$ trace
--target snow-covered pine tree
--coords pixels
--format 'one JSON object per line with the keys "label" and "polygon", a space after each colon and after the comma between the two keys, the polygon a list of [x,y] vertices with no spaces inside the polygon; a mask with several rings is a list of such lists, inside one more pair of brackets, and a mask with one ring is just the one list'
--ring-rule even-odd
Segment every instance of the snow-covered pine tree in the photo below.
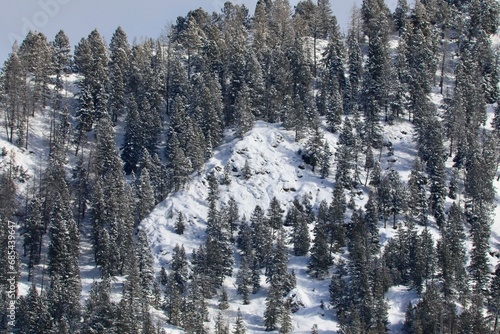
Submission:
{"label": "snow-covered pine tree", "polygon": [[142,124],[139,117],[138,108],[134,98],[130,96],[127,102],[127,115],[125,121],[125,130],[122,147],[121,157],[124,163],[124,169],[127,174],[137,171],[137,166],[144,146],[144,142],[142,128]]}
{"label": "snow-covered pine tree", "polygon": [[125,96],[128,90],[129,70],[131,51],[127,36],[124,30],[119,26],[112,35],[109,47],[110,55],[109,71],[110,83],[110,103],[111,117],[114,123],[117,121],[119,115],[121,115],[126,104]]}

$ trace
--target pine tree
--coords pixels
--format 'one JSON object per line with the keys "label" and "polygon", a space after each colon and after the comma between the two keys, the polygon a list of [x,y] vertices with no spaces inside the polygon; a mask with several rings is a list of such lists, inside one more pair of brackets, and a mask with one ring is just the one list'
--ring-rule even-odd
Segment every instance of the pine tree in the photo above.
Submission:
{"label": "pine tree", "polygon": [[276,287],[280,289],[283,295],[287,294],[290,290],[294,288],[293,280],[290,273],[288,273],[288,255],[287,250],[285,244],[284,236],[284,232],[280,230],[276,244],[273,248],[272,252],[272,256],[270,260],[266,271],[267,281]]}
{"label": "pine tree", "polygon": [[398,172],[394,170],[391,170],[386,177],[388,182],[389,190],[389,194],[388,205],[389,205],[386,209],[392,214],[393,218],[393,228],[396,228],[396,218],[398,214],[405,211],[406,205],[406,191],[404,185]]}
{"label": "pine tree", "polygon": [[[16,319],[15,326],[12,330],[17,330],[24,333],[46,333],[54,330],[55,325],[54,320],[48,309],[46,295],[42,293],[39,293],[35,285],[32,285],[25,296],[21,296],[17,301],[16,315],[18,318]],[[6,330],[6,326],[1,328]]]}
{"label": "pine tree", "polygon": [[378,250],[380,245],[380,240],[378,228],[379,216],[378,209],[376,201],[376,195],[374,192],[370,191],[367,203],[365,205],[365,213],[364,218],[368,235],[368,240],[371,254],[375,254]]}
{"label": "pine tree", "polygon": [[115,122],[125,106],[125,93],[127,90],[127,83],[129,75],[129,68],[131,52],[125,31],[120,27],[118,27],[113,34],[109,45],[110,57],[109,69],[110,83],[111,84],[110,91],[111,119]]}
{"label": "pine tree", "polygon": [[69,323],[70,329],[75,329],[79,320],[81,309],[79,299],[81,291],[81,286],[78,259],[79,257],[79,234],[69,204],[69,193],[63,180],[63,186],[58,193],[56,193],[51,212],[50,241],[48,253],[48,268],[51,279],[50,287],[48,297],[49,309],[51,314],[56,322],[61,321],[64,317]]}
{"label": "pine tree", "polygon": [[358,8],[353,7],[349,26],[347,38],[348,58],[347,62],[349,83],[351,91],[350,105],[354,107],[358,104],[360,96],[360,87],[362,79],[362,74],[363,70],[362,65],[362,54],[360,45],[361,32],[359,12]]}
{"label": "pine tree", "polygon": [[280,203],[276,197],[273,197],[270,203],[270,206],[267,213],[268,219],[267,218],[268,224],[272,230],[272,236],[274,236],[275,232],[279,232],[283,226],[283,211]]}
{"label": "pine tree", "polygon": [[305,216],[294,206],[290,210],[296,211],[294,215],[295,218],[293,224],[293,232],[292,239],[294,252],[295,256],[305,256],[309,251],[311,238],[310,240],[308,222]]}
{"label": "pine tree", "polygon": [[427,225],[428,200],[427,199],[427,183],[428,181],[426,175],[423,173],[425,172],[420,159],[416,158],[413,164],[412,170],[409,177],[408,186],[409,195],[408,204],[411,213],[415,218],[421,225]]}
{"label": "pine tree", "polygon": [[330,148],[327,142],[325,140],[323,151],[318,162],[319,170],[321,178],[325,178],[329,176],[330,174],[331,162],[331,158],[332,154],[330,150]]}
{"label": "pine tree", "polygon": [[228,298],[227,291],[224,286],[221,289],[219,300],[218,307],[220,310],[225,310],[229,308]]}
{"label": "pine tree", "polygon": [[155,276],[153,267],[154,261],[146,234],[141,228],[137,233],[137,241],[136,248],[137,258],[139,270],[140,282],[144,298],[152,301],[153,297],[153,287],[155,279]]}
{"label": "pine tree", "polygon": [[188,262],[185,250],[183,245],[179,246],[177,243],[174,248],[171,263],[171,268],[172,272],[169,277],[171,285],[182,294],[186,291],[187,284],[189,276],[189,271]]}
{"label": "pine tree", "polygon": [[393,17],[395,24],[396,29],[401,37],[401,35],[402,30],[406,28],[405,27],[407,19],[410,9],[406,0],[398,0],[396,7],[394,11]]}
{"label": "pine tree", "polygon": [[138,112],[136,101],[130,96],[128,103],[128,110],[125,122],[126,122],[125,131],[122,148],[121,157],[124,163],[124,169],[127,174],[137,171],[137,164],[138,164],[144,143],[142,130],[142,126]]}
{"label": "pine tree", "polygon": [[283,308],[283,312],[281,316],[280,326],[279,333],[284,334],[292,333],[294,328],[293,328],[291,316],[290,303],[291,302],[287,301],[284,304]]}
{"label": "pine tree", "polygon": [[60,91],[63,87],[63,81],[62,77],[66,74],[70,73],[72,58],[70,54],[71,50],[71,45],[67,36],[63,30],[60,30],[56,35],[53,42],[51,43],[52,49],[52,61],[54,65],[54,71],[56,76],[55,83],[56,89]]}
{"label": "pine tree", "polygon": [[344,218],[346,211],[346,201],[344,189],[340,186],[336,186],[333,192],[333,198],[330,204],[329,209],[328,219],[329,223],[328,227],[328,231],[329,252],[331,256],[334,251],[337,251],[341,248],[345,246],[346,240],[346,230],[344,224]]}
{"label": "pine tree", "polygon": [[347,117],[346,119],[339,137],[338,147],[335,153],[335,159],[337,163],[336,173],[335,176],[336,186],[341,187],[344,189],[351,189],[354,183],[354,180],[352,174],[352,170],[354,166],[353,161],[354,160],[355,140],[352,130],[352,126],[350,121]]}
{"label": "pine tree", "polygon": [[282,294],[281,287],[274,285],[276,284],[271,284],[271,286],[266,297],[266,308],[264,314],[264,324],[266,328],[266,331],[272,331],[277,328],[278,322],[282,315],[283,304],[282,299]]}
{"label": "pine tree", "polygon": [[20,147],[28,148],[30,124],[29,126],[30,117],[34,117],[36,111],[40,110],[46,106],[49,95],[49,89],[48,85],[50,81],[49,77],[52,73],[53,66],[52,61],[52,53],[48,42],[46,36],[38,32],[29,32],[19,48],[18,52],[20,61],[26,77],[27,87],[22,115],[23,116],[22,123],[19,124],[18,133],[18,143]]}
{"label": "pine tree", "polygon": [[161,135],[162,127],[162,122],[158,111],[155,107],[150,104],[148,99],[144,99],[140,106],[140,110],[139,114],[140,116],[141,128],[143,139],[142,145],[148,150],[151,156],[154,156],[157,152],[157,146]]}
{"label": "pine tree", "polygon": [[178,213],[178,217],[176,220],[174,227],[174,232],[177,234],[181,235],[184,233],[185,227],[184,217],[181,211]]}
{"label": "pine tree", "polygon": [[[242,255],[251,256],[253,253],[253,247],[252,230],[249,225],[247,221],[243,220],[239,227],[238,236],[236,242],[238,249],[241,251]],[[249,266],[251,266],[251,263],[249,263]]]}
{"label": "pine tree", "polygon": [[110,282],[109,278],[105,278],[100,282],[94,282],[91,288],[90,295],[86,302],[84,309],[84,314],[83,318],[84,320],[83,333],[92,333],[101,330],[114,331],[116,327],[117,306],[111,301],[110,295],[111,291]]}
{"label": "pine tree", "polygon": [[252,246],[255,252],[255,259],[260,266],[267,266],[271,256],[272,246],[271,229],[266,219],[265,218],[263,210],[260,206],[256,206],[254,210],[250,219],[251,224],[252,236]]}
{"label": "pine tree", "polygon": [[260,119],[264,119],[265,115],[264,104],[262,103],[265,92],[263,73],[261,64],[257,58],[256,51],[252,48],[247,56],[246,65],[246,83],[249,89],[250,93],[250,105],[252,113],[256,118]]}
{"label": "pine tree", "polygon": [[148,169],[146,168],[142,168],[140,176],[137,183],[137,196],[138,200],[136,210],[137,222],[141,222],[152,210],[155,204],[154,194],[153,190],[151,186],[151,182]]}
{"label": "pine tree", "polygon": [[204,291],[202,291],[202,283],[199,276],[194,276],[192,282],[189,287],[188,294],[185,307],[185,312],[182,313],[183,319],[183,327],[186,331],[190,332],[203,333],[207,333],[207,329],[205,328],[204,323],[207,319],[208,315],[208,312],[204,294]]}
{"label": "pine tree", "polygon": [[242,169],[242,174],[243,178],[247,180],[251,178],[252,174],[252,171],[249,164],[247,159],[246,158],[245,163]]}
{"label": "pine tree", "polygon": [[237,316],[233,330],[232,334],[246,334],[246,329],[244,323],[243,317],[242,316],[241,311],[238,307],[237,314]]}
{"label": "pine tree", "polygon": [[462,296],[466,296],[469,285],[467,281],[467,273],[465,268],[466,260],[466,252],[464,244],[466,236],[464,230],[465,217],[460,207],[454,202],[449,210],[447,220],[441,231],[442,236],[437,246],[438,262],[441,267],[443,280],[443,294],[446,299],[453,300]]}
{"label": "pine tree", "polygon": [[234,241],[234,232],[236,231],[239,220],[240,219],[238,205],[233,197],[231,196],[228,202],[227,209],[227,213],[226,217],[228,226],[230,231],[229,232],[232,241]]}
{"label": "pine tree", "polygon": [[246,84],[243,84],[241,90],[238,95],[235,102],[235,114],[234,116],[237,130],[237,134],[239,137],[243,137],[245,133],[252,129],[254,121],[254,115],[251,108],[251,94],[250,90]]}
{"label": "pine tree", "polygon": [[17,52],[12,52],[4,64],[1,77],[1,84],[4,97],[4,107],[3,114],[5,122],[5,130],[7,139],[10,143],[14,143],[14,137],[22,123],[24,118],[22,108],[26,102],[22,92],[26,90],[26,82],[23,68]]}
{"label": "pine tree", "polygon": [[209,190],[207,201],[208,201],[208,212],[205,244],[207,252],[207,257],[208,269],[213,280],[216,288],[220,287],[222,284],[225,276],[231,275],[233,260],[231,242],[228,227],[226,223],[223,219],[217,207],[218,195],[218,182],[213,172],[208,176]]}
{"label": "pine tree", "polygon": [[24,255],[29,257],[28,264],[28,280],[32,280],[33,271],[35,265],[39,264],[41,257],[42,239],[44,231],[44,223],[43,218],[42,203],[39,198],[35,197],[31,202],[29,208],[29,215],[25,224],[25,229],[23,237],[23,241]]}
{"label": "pine tree", "polygon": [[371,1],[364,1],[362,9],[366,33],[369,37],[368,54],[368,60],[366,65],[365,78],[363,82],[362,101],[362,107],[365,118],[365,136],[366,142],[375,147],[379,147],[381,143],[380,115],[388,110],[388,97],[389,93],[387,80],[390,67],[387,45],[387,31],[388,23],[386,13],[383,12],[388,9],[384,4],[382,9],[374,4],[379,1],[375,0]]}
{"label": "pine tree", "polygon": [[331,258],[329,250],[328,237],[328,225],[330,224],[328,214],[329,209],[326,202],[322,201],[319,206],[317,220],[313,230],[314,238],[313,244],[311,250],[311,257],[308,266],[309,274],[316,278],[321,279],[325,277],[328,272],[329,267],[331,263]]}
{"label": "pine tree", "polygon": [[214,331],[215,334],[229,334],[229,325],[227,319],[223,316],[222,312],[219,312],[216,319]]}
{"label": "pine tree", "polygon": [[[107,47],[101,35],[97,30],[93,30],[86,39],[82,39],[75,49],[75,54],[74,58],[77,71],[84,77],[78,84],[82,90],[86,90],[89,94],[94,108],[92,115],[98,120],[106,112],[107,100],[107,87],[109,83],[109,78],[107,69],[109,61],[107,53]],[[89,124],[91,130],[93,124],[93,120]]]}
{"label": "pine tree", "polygon": [[316,127],[312,136],[310,136],[306,144],[304,157],[308,160],[304,160],[312,166],[312,170],[314,173],[315,168],[320,160],[323,154],[324,144],[324,136],[319,127]]}
{"label": "pine tree", "polygon": [[237,294],[241,295],[243,299],[243,304],[246,305],[250,303],[249,299],[250,287],[252,283],[251,278],[252,273],[249,267],[248,260],[249,256],[243,255],[241,259],[240,267],[238,271],[236,279],[237,289]]}
{"label": "pine tree", "polygon": [[169,186],[172,191],[179,191],[187,180],[190,173],[191,173],[192,169],[191,161],[186,157],[185,153],[180,144],[177,134],[173,133],[170,137],[167,144],[166,150],[167,162],[166,166],[168,175],[170,179],[170,186]]}

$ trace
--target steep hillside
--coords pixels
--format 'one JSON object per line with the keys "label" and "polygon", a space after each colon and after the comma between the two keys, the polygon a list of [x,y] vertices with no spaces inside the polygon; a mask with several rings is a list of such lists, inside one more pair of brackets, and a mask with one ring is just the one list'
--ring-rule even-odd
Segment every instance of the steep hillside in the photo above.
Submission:
{"label": "steep hillside", "polygon": [[[220,205],[221,210],[231,197],[237,202],[241,219],[248,219],[257,205],[267,210],[272,198],[276,197],[281,203],[283,211],[288,212],[295,198],[301,200],[305,197],[310,201],[316,213],[320,201],[331,202],[334,183],[333,178],[335,166],[331,168],[330,176],[324,179],[312,171],[311,166],[304,163],[300,153],[304,147],[306,139],[295,143],[294,132],[285,130],[281,125],[257,122],[252,130],[245,134],[244,138],[235,138],[232,131],[227,131],[224,142],[214,153],[214,157],[207,162],[203,171],[192,178],[181,191],[175,193],[157,206],[149,216],[139,226],[146,231],[156,260],[157,271],[163,266],[168,269],[171,262],[173,248],[177,245],[183,245],[189,255],[202,244],[205,236],[207,214],[208,174],[213,171],[219,181],[223,180],[225,166],[229,164],[230,184],[219,186]],[[329,305],[329,277],[323,281],[311,278],[307,272],[308,256],[300,257],[293,256],[292,246],[289,245],[289,270],[293,270],[297,277],[297,287],[290,294],[303,304],[293,316],[294,333],[309,333],[312,326],[317,324],[322,333],[334,333],[336,326],[334,312]],[[384,169],[390,167],[398,170],[406,179],[416,152],[412,140],[412,127],[410,123],[402,122],[395,126],[385,128],[385,140],[391,142],[394,147],[394,155],[388,155],[387,148],[379,152]],[[237,308],[241,308],[249,333],[260,332],[265,330],[263,316],[268,285],[256,295],[251,295],[251,305],[243,305],[241,297],[236,292],[236,276],[239,265],[237,260],[231,277],[226,279],[224,285],[228,292],[230,307],[225,313],[231,323],[235,321]],[[389,313],[390,327],[396,330],[400,327],[408,301],[418,297],[406,287],[391,289],[387,296],[387,301],[390,307]],[[184,235],[178,235],[173,231],[179,213],[183,213],[187,223]],[[367,187],[361,187],[355,198],[356,206],[362,206],[367,201]],[[381,222],[380,229],[380,238],[383,243],[393,236],[395,232],[391,227],[384,229]],[[332,150],[336,148],[338,136],[321,129]],[[211,322],[213,327],[217,313],[217,299],[209,302],[211,309]],[[252,173],[249,179],[243,178],[242,171],[247,161]],[[291,236],[291,227],[287,227],[287,234]],[[260,281],[266,282],[263,274]],[[313,224],[310,228],[312,236]]]}

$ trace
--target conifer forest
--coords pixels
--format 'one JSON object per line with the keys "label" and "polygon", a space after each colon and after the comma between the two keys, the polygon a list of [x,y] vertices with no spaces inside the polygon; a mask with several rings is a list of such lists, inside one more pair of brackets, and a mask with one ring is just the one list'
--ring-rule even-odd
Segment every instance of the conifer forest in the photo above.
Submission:
{"label": "conifer forest", "polygon": [[132,42],[120,26],[107,42],[96,29],[78,41],[70,41],[63,29],[54,38],[32,30],[12,48],[0,72],[0,333],[61,334],[273,333],[406,334],[500,334],[500,64],[500,3],[496,0],[398,0],[394,9],[381,0],[365,0],[353,7],[348,27],[340,27],[329,0],[302,0],[292,7],[288,0],[259,0],[254,9],[227,1],[219,13],[194,9],[167,26],[158,39],[144,38]]}

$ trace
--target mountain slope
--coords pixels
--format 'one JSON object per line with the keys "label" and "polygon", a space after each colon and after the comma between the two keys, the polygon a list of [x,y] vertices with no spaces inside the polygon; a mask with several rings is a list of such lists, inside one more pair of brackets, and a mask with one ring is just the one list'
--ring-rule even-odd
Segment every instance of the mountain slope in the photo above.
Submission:
{"label": "mountain slope", "polygon": [[[288,211],[294,199],[301,199],[306,195],[315,210],[321,201],[331,202],[334,184],[333,177],[335,166],[331,168],[330,177],[323,179],[302,161],[300,152],[306,141],[294,142],[294,132],[285,130],[280,125],[258,122],[242,139],[235,138],[232,131],[227,131],[224,143],[216,150],[214,155],[206,164],[204,170],[187,183],[184,189],[170,196],[156,207],[150,215],[140,225],[146,232],[156,258],[157,271],[162,265],[168,270],[174,246],[183,244],[188,255],[203,242],[206,225],[208,187],[207,176],[212,170],[219,181],[224,177],[224,167],[229,163],[230,177],[230,185],[219,185],[220,204],[227,203],[232,196],[238,205],[240,217],[248,219],[257,204],[266,211],[273,197],[278,199],[284,212]],[[289,270],[293,269],[297,277],[297,287],[290,294],[304,305],[293,316],[294,333],[309,333],[311,328],[315,323],[323,333],[333,333],[336,325],[334,311],[330,310],[328,288],[330,283],[329,276],[324,280],[315,280],[307,274],[308,257],[295,257],[289,244]],[[385,127],[385,141],[390,141],[395,148],[394,155],[388,156],[386,148],[380,152],[381,162],[384,169],[389,167],[399,170],[405,180],[416,152],[412,140],[412,126],[405,121],[395,126]],[[236,310],[240,307],[250,333],[264,331],[263,313],[265,309],[265,298],[268,286],[263,284],[264,288],[257,294],[250,297],[251,305],[243,305],[241,296],[236,295],[236,275],[239,264],[237,255],[232,277],[227,278],[224,285],[228,292],[230,307],[226,314],[232,324],[236,316]],[[390,308],[390,320],[395,322],[392,328],[396,329],[400,324],[408,300],[416,298],[414,293],[402,287],[391,290],[388,295]],[[184,234],[180,236],[174,232],[174,225],[180,211],[188,222]],[[323,130],[324,137],[333,151],[336,147],[338,136]],[[355,196],[355,202],[358,207],[364,204],[367,198],[366,193],[367,188],[361,187],[362,191]],[[391,228],[385,229],[380,225],[381,241],[388,240],[396,232]],[[212,326],[217,314],[217,300],[210,301]],[[248,180],[241,175],[246,161],[253,173]],[[260,279],[264,284],[264,274]]]}

